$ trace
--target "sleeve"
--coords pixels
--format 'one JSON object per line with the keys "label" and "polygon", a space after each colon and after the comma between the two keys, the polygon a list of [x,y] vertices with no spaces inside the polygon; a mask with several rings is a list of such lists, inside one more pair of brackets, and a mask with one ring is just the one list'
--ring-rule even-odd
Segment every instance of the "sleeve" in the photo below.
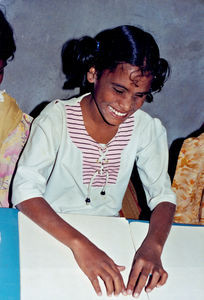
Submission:
{"label": "sleeve", "polygon": [[63,117],[62,110],[60,110],[60,105],[58,101],[56,101],[49,104],[33,122],[29,138],[19,161],[15,176],[13,181],[12,196],[12,202],[14,206],[25,200],[35,197],[43,197],[46,187],[47,182],[54,166],[61,139],[63,123]]}
{"label": "sleeve", "polygon": [[138,169],[139,174],[143,185],[146,196],[148,206],[152,211],[160,202],[170,202],[176,205],[176,197],[174,193],[171,188],[171,184],[170,179],[168,173],[168,148],[166,131],[159,119],[155,118],[150,120],[145,128],[141,133],[140,140],[140,145],[136,157],[136,162]]}

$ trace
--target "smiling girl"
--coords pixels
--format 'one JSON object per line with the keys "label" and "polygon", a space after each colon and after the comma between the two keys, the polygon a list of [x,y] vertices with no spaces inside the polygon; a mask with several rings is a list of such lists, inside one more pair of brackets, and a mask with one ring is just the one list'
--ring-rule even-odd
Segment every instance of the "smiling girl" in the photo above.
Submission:
{"label": "smiling girl", "polygon": [[[152,93],[160,91],[169,73],[168,62],[160,57],[158,46],[150,34],[133,26],[121,26],[100,33],[94,38],[86,36],[82,38],[71,40],[65,43],[62,50],[63,71],[66,76],[65,88],[71,89],[77,87],[82,91],[81,95],[65,101],[56,100],[50,103],[33,123],[31,134],[18,166],[13,188],[13,203],[24,213],[52,235],[71,249],[78,264],[90,280],[97,294],[101,296],[101,289],[97,276],[101,277],[104,282],[108,295],[124,293],[138,297],[143,288],[149,293],[154,287],[163,285],[167,279],[167,274],[162,265],[161,258],[162,250],[170,229],[175,209],[175,196],[171,189],[170,181],[167,173],[168,155],[166,132],[160,121],[151,117],[140,109],[145,101],[151,102],[153,98]],[[125,266],[119,266],[115,262],[83,235],[61,219],[57,213],[68,213],[110,216],[118,216],[133,167],[136,162],[145,191],[148,205],[152,211],[149,230],[145,239],[135,255],[127,286],[125,287],[121,273]]]}

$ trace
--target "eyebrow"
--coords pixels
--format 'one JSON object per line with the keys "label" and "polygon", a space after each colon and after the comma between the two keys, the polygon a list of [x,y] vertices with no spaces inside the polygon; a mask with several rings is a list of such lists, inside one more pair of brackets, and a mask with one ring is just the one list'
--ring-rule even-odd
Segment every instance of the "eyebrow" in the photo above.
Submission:
{"label": "eyebrow", "polygon": [[[125,86],[112,82],[111,82],[112,84],[113,85],[117,87],[125,89],[127,92],[128,90]],[[146,91],[148,92],[138,92],[134,95],[146,95],[150,94],[150,91]]]}
{"label": "eyebrow", "polygon": [[112,83],[111,81],[112,85],[125,89],[127,91],[129,90],[124,86],[113,82]]}

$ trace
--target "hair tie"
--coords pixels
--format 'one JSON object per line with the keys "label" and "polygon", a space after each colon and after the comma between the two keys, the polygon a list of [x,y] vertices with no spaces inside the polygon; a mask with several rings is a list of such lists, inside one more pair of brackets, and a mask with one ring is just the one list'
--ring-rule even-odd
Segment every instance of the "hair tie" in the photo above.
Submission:
{"label": "hair tie", "polygon": [[100,43],[99,41],[96,41],[97,44],[96,49],[98,51],[99,51]]}

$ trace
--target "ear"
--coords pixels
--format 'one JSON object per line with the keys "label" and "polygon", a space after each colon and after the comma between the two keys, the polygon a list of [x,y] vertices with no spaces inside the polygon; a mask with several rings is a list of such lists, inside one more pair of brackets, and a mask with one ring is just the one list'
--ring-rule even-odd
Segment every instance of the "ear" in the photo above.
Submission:
{"label": "ear", "polygon": [[95,68],[93,67],[91,67],[87,73],[87,79],[89,83],[95,83],[97,79],[97,73]]}

